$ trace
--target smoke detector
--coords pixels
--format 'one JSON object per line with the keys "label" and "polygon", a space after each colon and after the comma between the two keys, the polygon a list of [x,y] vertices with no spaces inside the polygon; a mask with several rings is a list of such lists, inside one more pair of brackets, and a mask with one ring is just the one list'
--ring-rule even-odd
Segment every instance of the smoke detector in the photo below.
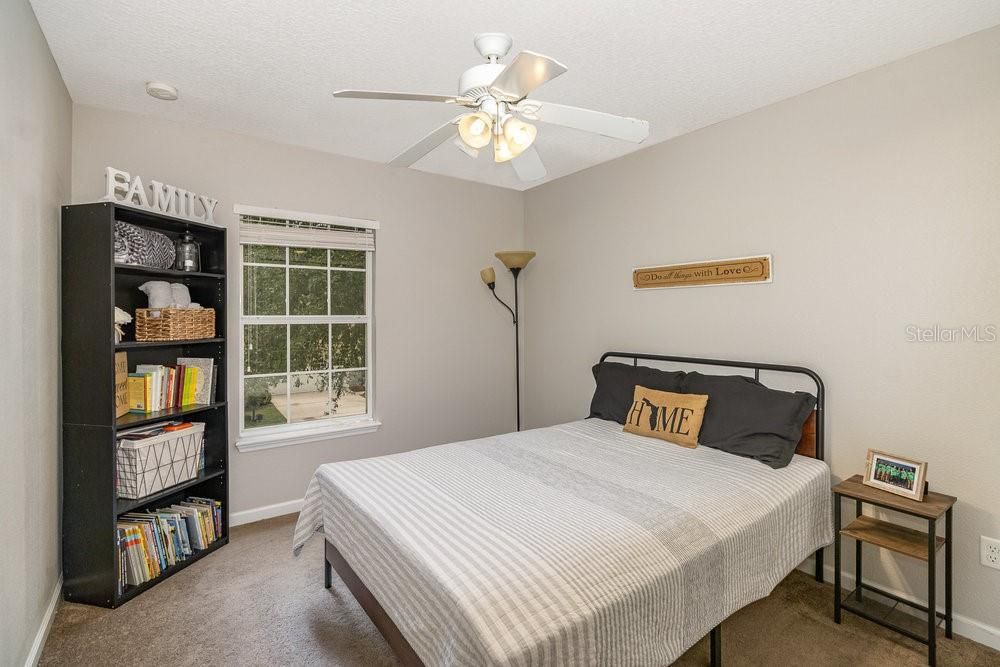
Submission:
{"label": "smoke detector", "polygon": [[178,92],[176,88],[166,83],[150,81],[146,83],[145,89],[147,94],[156,99],[167,101],[173,101],[178,99]]}

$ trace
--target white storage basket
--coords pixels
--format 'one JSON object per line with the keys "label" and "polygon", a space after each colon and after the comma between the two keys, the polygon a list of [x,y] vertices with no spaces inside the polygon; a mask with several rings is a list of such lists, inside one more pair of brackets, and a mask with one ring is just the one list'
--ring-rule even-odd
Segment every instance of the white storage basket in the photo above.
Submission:
{"label": "white storage basket", "polygon": [[168,432],[140,440],[119,439],[117,444],[116,461],[116,487],[118,497],[129,499],[141,498],[196,477],[204,463],[204,434],[205,424],[192,422],[191,428]]}

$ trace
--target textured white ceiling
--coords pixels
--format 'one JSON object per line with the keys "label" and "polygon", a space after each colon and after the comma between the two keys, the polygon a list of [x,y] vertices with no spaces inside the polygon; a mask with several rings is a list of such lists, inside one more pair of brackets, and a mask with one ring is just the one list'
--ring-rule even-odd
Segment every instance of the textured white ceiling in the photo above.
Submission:
{"label": "textured white ceiling", "polygon": [[[339,154],[384,162],[457,113],[454,107],[424,103],[334,100],[329,93],[342,87],[454,94],[461,71],[482,61],[472,45],[474,32],[505,31],[515,38],[511,55],[524,48],[552,56],[568,66],[570,71],[539,89],[533,97],[649,120],[651,137],[640,146],[553,126],[540,126],[537,144],[550,180],[1000,23],[999,0],[710,0],[619,2],[600,0],[517,0],[499,3],[446,0],[294,0],[236,0],[205,2],[190,0],[30,0],[75,103],[137,112],[226,129]],[[523,190],[509,165],[494,165],[485,152],[474,162],[448,142],[413,166],[418,169]],[[163,80],[180,88],[179,102],[157,102],[143,92],[147,80]]]}

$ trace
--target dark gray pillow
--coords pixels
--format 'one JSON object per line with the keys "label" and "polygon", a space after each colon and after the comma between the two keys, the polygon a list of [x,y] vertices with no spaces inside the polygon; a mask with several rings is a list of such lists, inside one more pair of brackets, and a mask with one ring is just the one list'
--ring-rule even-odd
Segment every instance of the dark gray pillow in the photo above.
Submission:
{"label": "dark gray pillow", "polygon": [[699,439],[700,444],[760,461],[773,468],[784,468],[791,460],[802,433],[804,423],[816,405],[815,397],[805,392],[787,392],[770,389],[751,378],[740,376],[719,376],[690,372],[685,375],[682,391],[686,393],[707,394],[709,399]]}
{"label": "dark gray pillow", "polygon": [[625,424],[627,412],[632,406],[635,386],[639,385],[652,389],[663,391],[680,392],[685,373],[680,371],[665,371],[643,366],[637,366],[615,362],[605,362],[594,365],[592,369],[597,385],[592,401],[589,417],[596,417]]}

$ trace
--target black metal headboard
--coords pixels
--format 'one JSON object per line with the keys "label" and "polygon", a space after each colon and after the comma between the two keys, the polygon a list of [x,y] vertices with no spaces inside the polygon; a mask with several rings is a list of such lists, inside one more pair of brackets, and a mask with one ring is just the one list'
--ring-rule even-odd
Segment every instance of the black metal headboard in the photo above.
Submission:
{"label": "black metal headboard", "polygon": [[824,435],[824,397],[825,391],[823,381],[817,373],[806,367],[754,362],[749,362],[651,354],[609,351],[603,354],[600,359],[602,363],[610,357],[622,359],[631,359],[635,366],[641,360],[681,363],[692,365],[734,368],[754,371],[754,378],[759,381],[761,371],[775,372],[804,375],[810,378],[816,384],[815,445],[815,458],[825,460]]}

